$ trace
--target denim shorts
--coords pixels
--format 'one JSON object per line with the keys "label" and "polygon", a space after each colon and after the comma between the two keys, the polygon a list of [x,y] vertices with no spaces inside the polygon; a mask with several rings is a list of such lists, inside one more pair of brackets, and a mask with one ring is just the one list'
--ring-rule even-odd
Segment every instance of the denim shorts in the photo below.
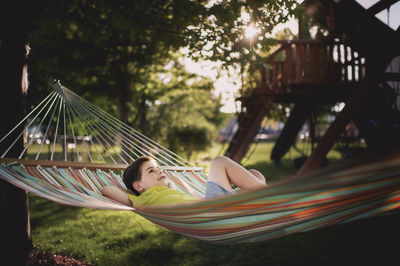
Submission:
{"label": "denim shorts", "polygon": [[205,198],[207,199],[221,196],[226,195],[233,194],[234,192],[228,190],[217,183],[211,181],[207,181],[206,185]]}

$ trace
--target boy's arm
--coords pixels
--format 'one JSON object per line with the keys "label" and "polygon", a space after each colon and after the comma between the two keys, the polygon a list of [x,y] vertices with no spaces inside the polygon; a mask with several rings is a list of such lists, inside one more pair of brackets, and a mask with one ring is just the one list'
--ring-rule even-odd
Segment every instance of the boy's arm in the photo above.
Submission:
{"label": "boy's arm", "polygon": [[132,207],[132,203],[129,198],[126,192],[122,191],[122,190],[115,186],[106,186],[102,188],[102,194],[107,197],[111,199],[126,205]]}

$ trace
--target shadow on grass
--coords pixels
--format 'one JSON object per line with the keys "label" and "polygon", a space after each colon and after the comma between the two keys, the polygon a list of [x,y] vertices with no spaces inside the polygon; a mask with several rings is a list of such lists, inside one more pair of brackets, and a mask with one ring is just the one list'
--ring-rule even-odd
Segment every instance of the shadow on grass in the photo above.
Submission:
{"label": "shadow on grass", "polygon": [[234,265],[392,265],[400,259],[397,242],[400,235],[400,229],[398,225],[400,221],[400,213],[395,214],[371,218],[354,222],[329,227],[291,235],[257,244],[246,244],[230,264]]}
{"label": "shadow on grass", "polygon": [[140,260],[140,263],[136,263],[136,265],[172,265],[173,263],[174,257],[177,255],[175,250],[170,246],[166,245],[161,245],[163,246],[156,246],[148,247],[147,249],[134,252],[129,256],[129,260],[133,262],[134,261],[139,262]]}
{"label": "shadow on grass", "polygon": [[400,229],[398,225],[400,222],[400,213],[393,213],[393,214],[371,218],[314,230],[308,232],[298,233],[279,238],[257,243],[235,244],[223,246],[197,242],[197,254],[202,254],[203,261],[200,263],[193,263],[189,265],[312,265],[397,265],[400,258],[397,242],[400,235]]}
{"label": "shadow on grass", "polygon": [[30,222],[32,227],[41,226],[45,224],[46,226],[50,226],[54,224],[57,224],[68,216],[68,219],[73,219],[77,217],[81,209],[80,208],[63,205],[50,201],[46,199],[35,196],[36,195],[29,194],[29,206],[31,215],[30,218]]}
{"label": "shadow on grass", "polygon": [[197,253],[198,248],[193,244],[196,240],[186,238],[171,231],[165,230],[158,230],[157,232],[151,233],[137,234],[132,240],[131,244],[136,246],[129,251],[128,260],[134,262],[135,265],[180,265],[183,261],[190,262],[190,260],[194,258]]}
{"label": "shadow on grass", "polygon": [[396,265],[400,258],[397,242],[400,235],[400,212],[392,214],[314,230],[308,232],[298,233],[279,238],[257,243],[251,243],[224,245],[218,245],[184,237],[169,231],[162,231],[145,235],[133,237],[121,246],[128,245],[129,249],[128,261],[135,265],[286,265],[392,265]]}

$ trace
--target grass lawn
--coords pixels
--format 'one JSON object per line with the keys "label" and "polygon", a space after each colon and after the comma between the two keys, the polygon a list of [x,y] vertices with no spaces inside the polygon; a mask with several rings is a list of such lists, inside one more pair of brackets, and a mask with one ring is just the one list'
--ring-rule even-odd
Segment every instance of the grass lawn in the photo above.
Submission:
{"label": "grass lawn", "polygon": [[[258,243],[223,245],[211,244],[185,237],[164,229],[149,222],[140,216],[128,211],[112,211],[70,207],[58,204],[30,195],[30,211],[33,243],[36,249],[53,253],[72,256],[90,264],[99,265],[394,265],[400,258],[396,242],[400,234],[400,214],[393,214],[291,235],[277,239]],[[254,150],[250,149],[251,157],[243,164],[248,168],[258,169],[271,181],[282,178],[295,172],[292,160],[300,155],[291,150],[283,159],[280,167],[270,163],[269,156],[272,143],[259,143]],[[198,165],[205,165],[210,160],[203,154],[198,154]],[[332,163],[340,159],[340,154],[333,152],[328,155]],[[210,153],[214,157],[221,148],[216,146]]]}

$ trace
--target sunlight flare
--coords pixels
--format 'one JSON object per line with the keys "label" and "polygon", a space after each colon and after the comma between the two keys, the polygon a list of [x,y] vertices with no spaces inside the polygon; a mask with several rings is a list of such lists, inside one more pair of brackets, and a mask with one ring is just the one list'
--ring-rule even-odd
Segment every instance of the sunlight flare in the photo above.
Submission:
{"label": "sunlight flare", "polygon": [[247,26],[245,30],[245,35],[246,39],[252,40],[261,32],[260,28],[258,28],[255,24],[251,24]]}

